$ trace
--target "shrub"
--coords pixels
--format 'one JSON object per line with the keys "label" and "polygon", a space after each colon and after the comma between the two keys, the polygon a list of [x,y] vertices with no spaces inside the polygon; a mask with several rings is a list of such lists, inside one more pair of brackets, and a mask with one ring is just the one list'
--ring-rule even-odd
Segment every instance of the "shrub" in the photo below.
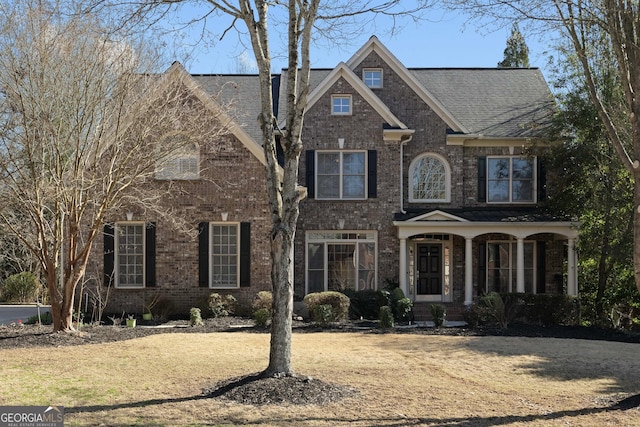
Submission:
{"label": "shrub", "polygon": [[252,302],[252,309],[254,313],[263,309],[267,311],[271,317],[272,303],[273,298],[271,292],[267,291],[261,291],[257,293]]}
{"label": "shrub", "polygon": [[333,307],[328,304],[321,304],[313,307],[313,318],[320,326],[325,327],[334,320],[334,314]]}
{"label": "shrub", "polygon": [[223,317],[231,315],[235,312],[235,306],[237,301],[235,297],[231,295],[221,295],[217,293],[212,293],[209,297],[208,302],[208,306],[211,313],[213,317]]}
{"label": "shrub", "polygon": [[520,315],[524,306],[523,296],[520,294],[505,294],[504,297],[496,292],[492,292],[481,297],[479,301],[479,306],[485,318],[495,320],[502,329],[507,329],[509,324]]}
{"label": "shrub", "polygon": [[46,311],[47,312],[41,313],[40,317],[36,315],[29,317],[25,324],[35,324],[41,321],[41,325],[51,325],[52,323],[52,316],[50,312]]}
{"label": "shrub", "polygon": [[194,327],[197,326],[203,326],[204,324],[201,315],[201,311],[198,307],[194,307],[190,309],[190,326]]}
{"label": "shrub", "polygon": [[445,321],[446,315],[445,306],[440,304],[430,304],[430,310],[433,321],[436,328],[443,326]]}
{"label": "shrub", "polygon": [[365,289],[360,291],[350,290],[346,290],[342,292],[349,297],[350,301],[349,317],[352,319],[378,319],[379,315],[380,307],[388,304],[387,298],[381,290]]}
{"label": "shrub", "polygon": [[253,317],[255,322],[255,325],[261,328],[266,328],[269,324],[271,320],[271,311],[264,308],[260,308],[253,313]]}
{"label": "shrub", "polygon": [[164,296],[160,297],[155,306],[154,312],[154,317],[161,321],[165,321],[169,319],[169,317],[173,315],[175,310],[175,306],[174,302],[170,299]]}
{"label": "shrub", "polygon": [[27,272],[23,272],[9,276],[5,281],[2,288],[2,299],[7,302],[18,303],[28,303],[37,301],[39,296],[40,296],[41,286],[39,281],[34,274]]}
{"label": "shrub", "polygon": [[465,308],[463,315],[464,320],[470,327],[475,328],[479,326],[482,320],[482,314],[481,310],[478,305],[474,303],[469,306]]}
{"label": "shrub", "polygon": [[394,326],[394,320],[392,312],[390,307],[388,306],[384,306],[380,307],[380,322],[379,324],[380,328],[385,329],[393,328]]}
{"label": "shrub", "polygon": [[524,318],[526,322],[541,324],[546,326],[555,325],[574,325],[579,323],[580,313],[580,306],[578,298],[566,295],[558,294],[537,294],[535,295],[530,294],[521,296],[525,300]]}
{"label": "shrub", "polygon": [[401,288],[396,287],[389,291],[385,291],[382,293],[386,293],[388,300],[388,305],[390,306],[395,322],[409,321],[413,319],[413,315],[412,311],[413,303],[410,299],[405,297],[404,293]]}
{"label": "shrub", "polygon": [[318,321],[315,317],[315,307],[321,305],[327,305],[331,306],[332,318],[330,321],[337,322],[347,321],[348,317],[350,302],[349,298],[343,293],[332,291],[327,292],[311,293],[306,295],[304,299],[304,303],[310,315],[314,316],[314,320]]}

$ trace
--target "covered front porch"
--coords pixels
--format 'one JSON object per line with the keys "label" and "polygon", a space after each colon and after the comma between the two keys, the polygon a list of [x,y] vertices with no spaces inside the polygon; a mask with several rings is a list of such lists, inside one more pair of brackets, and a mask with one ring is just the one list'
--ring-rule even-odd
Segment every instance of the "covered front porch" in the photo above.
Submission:
{"label": "covered front porch", "polygon": [[416,302],[437,302],[470,305],[476,296],[492,291],[527,293],[565,292],[574,296],[578,295],[576,242],[578,238],[579,222],[557,220],[546,215],[507,211],[489,211],[483,210],[451,212],[442,210],[432,210],[427,212],[398,214],[393,224],[397,229],[399,241],[399,283],[405,294]]}

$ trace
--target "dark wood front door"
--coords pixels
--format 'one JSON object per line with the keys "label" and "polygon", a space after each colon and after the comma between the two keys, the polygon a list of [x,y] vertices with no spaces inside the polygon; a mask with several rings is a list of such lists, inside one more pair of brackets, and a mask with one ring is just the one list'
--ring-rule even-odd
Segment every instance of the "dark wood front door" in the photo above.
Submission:
{"label": "dark wood front door", "polygon": [[417,295],[442,295],[442,244],[417,244]]}

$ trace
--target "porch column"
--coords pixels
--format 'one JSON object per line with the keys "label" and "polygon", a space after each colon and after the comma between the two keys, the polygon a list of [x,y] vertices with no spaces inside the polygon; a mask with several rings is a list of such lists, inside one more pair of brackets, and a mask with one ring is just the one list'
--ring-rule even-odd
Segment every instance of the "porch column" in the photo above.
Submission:
{"label": "porch column", "polygon": [[405,238],[400,238],[399,265],[399,284],[406,297],[412,298],[408,293],[409,291],[408,287],[407,266],[407,247]]}
{"label": "porch column", "polygon": [[524,238],[517,238],[516,259],[516,273],[517,271],[516,280],[516,292],[521,293],[525,293],[524,265]]}
{"label": "porch column", "polygon": [[473,302],[473,263],[472,238],[467,237],[465,240],[465,296],[464,305],[467,306],[471,305]]}
{"label": "porch column", "polygon": [[568,251],[567,256],[568,260],[567,283],[567,294],[573,296],[577,296],[578,294],[576,266],[575,239],[569,238],[568,241]]}

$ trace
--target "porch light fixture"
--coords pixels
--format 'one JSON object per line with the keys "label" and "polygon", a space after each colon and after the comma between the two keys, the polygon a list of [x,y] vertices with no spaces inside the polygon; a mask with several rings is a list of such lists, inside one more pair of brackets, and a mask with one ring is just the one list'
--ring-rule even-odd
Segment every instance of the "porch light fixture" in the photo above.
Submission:
{"label": "porch light fixture", "polygon": [[228,212],[222,212],[221,214],[221,218],[223,222],[226,222],[228,218]]}

